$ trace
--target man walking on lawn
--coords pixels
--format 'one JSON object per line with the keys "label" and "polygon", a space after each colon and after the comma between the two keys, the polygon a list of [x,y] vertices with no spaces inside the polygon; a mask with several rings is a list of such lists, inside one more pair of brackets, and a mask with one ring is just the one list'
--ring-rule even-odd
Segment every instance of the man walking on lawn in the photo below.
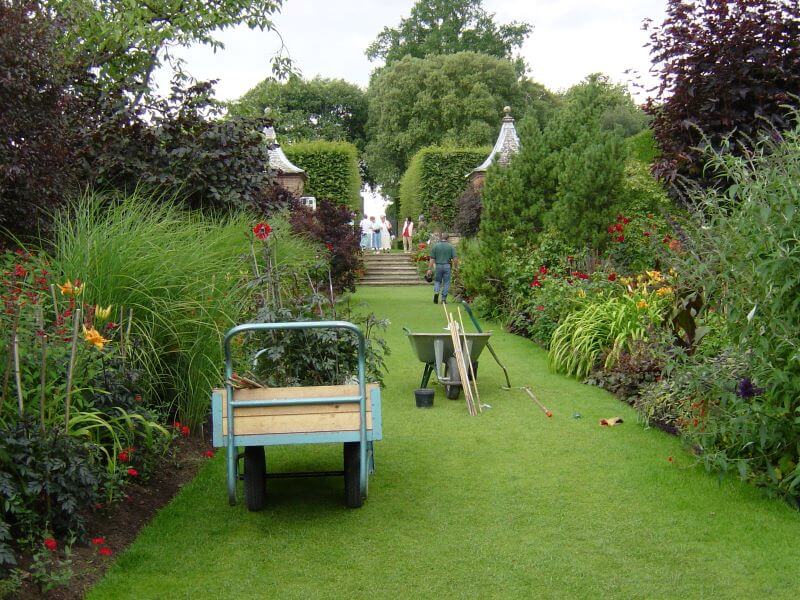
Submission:
{"label": "man walking on lawn", "polygon": [[438,304],[440,288],[442,296],[442,303],[446,304],[451,278],[451,269],[456,265],[457,259],[455,248],[448,240],[449,236],[446,232],[441,235],[440,241],[433,246],[430,252],[430,260],[429,269],[435,269],[433,302]]}

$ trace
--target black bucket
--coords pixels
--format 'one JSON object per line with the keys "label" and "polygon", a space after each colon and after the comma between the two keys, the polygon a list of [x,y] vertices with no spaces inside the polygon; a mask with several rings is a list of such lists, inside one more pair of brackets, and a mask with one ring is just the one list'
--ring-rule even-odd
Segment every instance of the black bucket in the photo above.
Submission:
{"label": "black bucket", "polygon": [[416,403],[416,408],[430,408],[433,406],[434,394],[434,390],[432,389],[421,388],[414,391]]}

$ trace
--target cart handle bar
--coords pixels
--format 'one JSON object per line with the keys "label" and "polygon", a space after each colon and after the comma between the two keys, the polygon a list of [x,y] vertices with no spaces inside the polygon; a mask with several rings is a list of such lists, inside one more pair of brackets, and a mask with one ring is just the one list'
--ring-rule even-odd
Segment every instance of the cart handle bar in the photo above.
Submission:
{"label": "cart handle bar", "polygon": [[[360,487],[362,497],[366,496],[367,484],[366,386],[365,379],[365,362],[366,344],[363,332],[357,325],[344,321],[309,321],[303,322],[249,323],[238,325],[232,328],[225,334],[223,342],[224,350],[227,412],[229,416],[226,445],[227,455],[227,478],[229,502],[232,505],[236,504],[237,460],[234,444],[234,409],[239,403],[234,401],[234,389],[231,382],[233,372],[231,350],[231,340],[240,334],[252,331],[296,330],[319,329],[346,329],[356,334],[358,343],[358,371],[360,426],[359,452],[360,456]],[[286,400],[273,401],[273,405],[285,404]],[[290,404],[310,404],[301,400]],[[343,398],[336,399],[340,402],[347,402],[351,400]]]}

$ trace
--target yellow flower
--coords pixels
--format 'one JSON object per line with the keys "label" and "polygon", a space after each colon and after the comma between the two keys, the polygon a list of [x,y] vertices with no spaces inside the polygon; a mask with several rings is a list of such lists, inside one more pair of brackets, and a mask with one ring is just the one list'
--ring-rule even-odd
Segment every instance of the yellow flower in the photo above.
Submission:
{"label": "yellow flower", "polygon": [[642,298],[637,304],[637,308],[639,309],[643,309],[648,307],[648,303],[644,300]]}
{"label": "yellow flower", "polygon": [[83,333],[85,341],[94,346],[99,350],[103,349],[104,345],[110,341],[102,336],[94,327],[88,329],[83,325]]}
{"label": "yellow flower", "polygon": [[95,316],[97,320],[104,321],[110,317],[112,305],[108,305],[107,307],[103,308],[98,305],[95,305]]}
{"label": "yellow flower", "polygon": [[628,286],[632,283],[632,279],[629,277],[624,277],[620,278],[620,281],[623,285]]}
{"label": "yellow flower", "polygon": [[665,296],[670,294],[673,292],[673,288],[669,287],[664,287],[657,290],[656,293],[659,296]]}
{"label": "yellow flower", "polygon": [[652,282],[659,282],[663,280],[663,277],[660,271],[648,271],[646,272]]}
{"label": "yellow flower", "polygon": [[58,285],[58,286],[63,296],[70,296],[77,297],[82,293],[83,289],[83,285],[73,284],[69,279],[62,285]]}
{"label": "yellow flower", "polygon": [[586,293],[583,289],[579,289],[578,292],[577,291],[579,297],[584,298],[586,297]]}

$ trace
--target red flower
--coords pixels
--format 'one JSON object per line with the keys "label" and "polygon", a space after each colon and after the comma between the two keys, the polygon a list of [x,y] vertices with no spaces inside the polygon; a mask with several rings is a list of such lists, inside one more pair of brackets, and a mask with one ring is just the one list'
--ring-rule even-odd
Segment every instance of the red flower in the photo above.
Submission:
{"label": "red flower", "polygon": [[183,425],[180,429],[180,434],[184,437],[188,437],[190,433],[190,429],[187,425]]}
{"label": "red flower", "polygon": [[538,305],[536,308],[537,311],[544,311],[545,309],[546,308],[542,305]]}
{"label": "red flower", "polygon": [[332,252],[333,250],[333,245],[330,243],[326,243],[325,245],[328,251]]}
{"label": "red flower", "polygon": [[629,224],[631,220],[630,218],[624,217],[623,216],[622,223],[625,224]]}
{"label": "red flower", "polygon": [[100,510],[104,508],[104,504],[102,503],[95,503],[94,507],[96,511],[97,510]]}
{"label": "red flower", "polygon": [[617,235],[616,241],[619,243],[621,243],[625,241],[625,236],[623,235],[619,235],[618,237]]}
{"label": "red flower", "polygon": [[643,234],[645,237],[649,237],[651,236],[651,232],[649,231],[644,231]]}
{"label": "red flower", "polygon": [[179,429],[181,428],[181,423],[177,420],[173,422],[173,426],[174,428]]}
{"label": "red flower", "polygon": [[23,278],[27,276],[27,270],[21,265],[17,264],[14,269],[14,273],[15,277],[19,278]]}
{"label": "red flower", "polygon": [[618,232],[622,233],[624,230],[624,228],[622,224],[617,224],[615,228],[617,232]]}
{"label": "red flower", "polygon": [[668,462],[672,463],[674,459],[672,458],[674,457],[670,456],[667,458]]}
{"label": "red flower", "polygon": [[46,538],[43,542],[44,545],[49,551],[54,552],[58,549],[58,545],[55,539],[51,538]]}
{"label": "red flower", "polygon": [[98,554],[108,557],[108,556],[112,556],[113,552],[110,548],[109,548],[105,546],[103,547],[102,547],[98,550]]}
{"label": "red flower", "polygon": [[203,454],[204,457],[207,458],[213,458],[214,454],[215,453],[211,450],[206,450]]}
{"label": "red flower", "polygon": [[260,240],[266,240],[269,236],[272,230],[271,226],[267,223],[260,222],[253,228],[253,232],[256,238]]}
{"label": "red flower", "polygon": [[536,287],[540,287],[543,285],[542,284],[538,279],[538,277],[534,277],[533,281],[531,281],[530,286],[531,288]]}
{"label": "red flower", "polygon": [[138,471],[134,468],[131,468],[127,469],[127,474],[132,477],[138,477],[139,475]]}
{"label": "red flower", "polygon": [[614,225],[612,225],[607,228],[607,232],[610,234],[613,234],[616,230],[616,226]]}
{"label": "red flower", "polygon": [[618,220],[616,221],[621,221],[625,218],[622,214],[618,214],[616,218]]}
{"label": "red flower", "polygon": [[101,546],[105,544],[105,538],[103,537],[96,537],[91,539],[92,544],[97,546]]}
{"label": "red flower", "polygon": [[424,243],[419,243],[418,245],[418,249],[420,250],[424,250],[422,249],[426,248],[426,244]]}
{"label": "red flower", "polygon": [[671,240],[671,236],[667,235],[662,239],[662,242],[665,244],[669,244]]}
{"label": "red flower", "polygon": [[582,280],[587,280],[589,279],[589,275],[585,273],[581,272],[576,272],[572,274]]}
{"label": "red flower", "polygon": [[614,272],[612,272],[612,273],[608,275],[608,280],[612,282],[616,280],[617,278],[617,274]]}
{"label": "red flower", "polygon": [[130,458],[128,452],[124,450],[119,453],[118,458],[120,462],[124,463],[128,462]]}
{"label": "red flower", "polygon": [[539,273],[542,275],[546,275],[548,272],[548,270],[546,266],[542,265],[539,269]]}
{"label": "red flower", "polygon": [[574,256],[568,256],[567,259],[569,262],[573,262],[574,260]]}
{"label": "red flower", "polygon": [[142,396],[138,394],[134,396],[134,401],[139,402],[143,401],[142,400]]}

